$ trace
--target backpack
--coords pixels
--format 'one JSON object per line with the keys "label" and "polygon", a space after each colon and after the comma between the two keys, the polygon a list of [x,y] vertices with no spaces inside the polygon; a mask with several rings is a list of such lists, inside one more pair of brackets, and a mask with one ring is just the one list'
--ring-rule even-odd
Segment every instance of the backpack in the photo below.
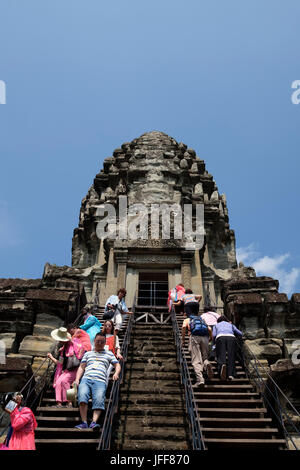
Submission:
{"label": "backpack", "polygon": [[190,318],[190,322],[189,327],[190,325],[190,331],[192,336],[208,336],[208,327],[204,321],[200,316],[191,316]]}

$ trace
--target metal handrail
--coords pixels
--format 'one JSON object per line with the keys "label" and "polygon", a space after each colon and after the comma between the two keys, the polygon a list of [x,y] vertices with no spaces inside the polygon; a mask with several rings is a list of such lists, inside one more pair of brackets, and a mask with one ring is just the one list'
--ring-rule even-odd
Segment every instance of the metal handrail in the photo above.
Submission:
{"label": "metal handrail", "polygon": [[120,385],[122,382],[124,375],[125,363],[127,359],[132,327],[134,321],[134,317],[136,300],[136,296],[135,294],[132,308],[132,312],[134,312],[130,316],[126,331],[122,345],[121,353],[123,357],[120,374],[118,380],[113,382],[111,390],[101,433],[97,450],[110,450],[111,443],[112,429],[114,417],[117,410],[119,399]]}
{"label": "metal handrail", "polygon": [[177,358],[180,364],[181,380],[184,386],[185,390],[186,406],[189,418],[190,425],[192,437],[193,450],[206,450],[205,446],[202,432],[200,424],[200,420],[197,408],[195,401],[190,374],[184,349],[182,346],[181,337],[178,325],[174,308],[172,308],[171,313],[172,323],[175,337],[175,341],[177,350]]}
{"label": "metal handrail", "polygon": [[[261,394],[266,407],[270,412],[274,419],[278,421],[279,425],[283,432],[286,440],[289,439],[292,443],[295,449],[299,451],[299,449],[292,436],[286,427],[285,420],[290,425],[294,432],[300,439],[300,431],[295,424],[291,420],[286,410],[282,405],[279,396],[283,397],[285,401],[300,419],[300,414],[268,372],[253,352],[244,344],[244,347],[250,358],[249,363],[251,359],[255,362],[254,363],[251,370],[247,360],[244,363],[247,374],[255,383],[257,388]],[[265,377],[262,377],[259,370],[263,370]],[[270,381],[274,389],[273,391],[267,382]],[[241,345],[238,345],[241,351],[242,351]],[[272,398],[274,402],[272,404],[270,398]],[[267,394],[268,391],[269,397]]]}
{"label": "metal handrail", "polygon": [[[39,398],[41,403],[42,395],[44,391],[46,386],[49,384],[53,371],[49,374],[50,369],[52,364],[49,358],[47,357],[42,362],[38,368],[31,376],[20,391],[20,395],[27,389],[26,393],[26,397],[23,398],[22,403],[23,406],[27,406],[30,398],[32,398],[32,394],[35,398],[29,403],[30,407],[34,409],[34,406]],[[35,382],[35,379],[41,369],[48,360],[48,365],[45,371],[41,377],[38,383]],[[10,423],[1,431],[0,437],[6,433],[10,427]],[[0,417],[0,423],[6,414],[4,410],[3,411]],[[36,387],[41,388],[36,395]]]}

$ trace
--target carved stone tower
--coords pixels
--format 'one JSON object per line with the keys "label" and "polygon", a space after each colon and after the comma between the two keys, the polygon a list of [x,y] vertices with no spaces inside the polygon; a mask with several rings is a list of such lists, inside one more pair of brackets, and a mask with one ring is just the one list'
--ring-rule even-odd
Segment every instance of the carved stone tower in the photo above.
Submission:
{"label": "carved stone tower", "polygon": [[[104,167],[96,177],[81,205],[78,229],[74,230],[72,249],[72,268],[68,268],[84,283],[87,295],[92,299],[97,291],[102,306],[110,294],[115,292],[117,288],[125,286],[128,292],[127,299],[128,305],[132,304],[134,293],[139,292],[139,302],[159,302],[159,298],[170,288],[181,282],[187,287],[191,287],[195,293],[201,293],[204,299],[209,299],[212,305],[222,305],[220,285],[220,281],[230,278],[230,270],[236,268],[235,238],[234,232],[230,229],[225,195],[220,195],[212,176],[205,169],[205,162],[197,157],[195,151],[161,132],[154,131],[145,134],[129,143],[125,143],[113,152],[113,156],[104,160]],[[185,204],[204,204],[205,241],[201,249],[186,249],[181,240],[169,239],[151,239],[123,240],[99,239],[97,235],[97,209],[106,203],[110,203],[115,207],[118,215],[119,203],[119,196],[127,196],[128,205],[141,203],[147,206],[165,203],[170,205],[177,204],[181,207]],[[52,270],[49,264],[46,270]],[[159,281],[160,285],[153,285]]]}

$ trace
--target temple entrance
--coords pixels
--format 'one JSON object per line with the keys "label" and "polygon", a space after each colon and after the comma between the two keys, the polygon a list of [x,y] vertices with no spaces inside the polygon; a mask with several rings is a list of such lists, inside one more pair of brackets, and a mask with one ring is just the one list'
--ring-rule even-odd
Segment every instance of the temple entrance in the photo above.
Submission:
{"label": "temple entrance", "polygon": [[138,295],[138,306],[157,307],[166,307],[167,303],[168,295],[168,272],[139,272]]}

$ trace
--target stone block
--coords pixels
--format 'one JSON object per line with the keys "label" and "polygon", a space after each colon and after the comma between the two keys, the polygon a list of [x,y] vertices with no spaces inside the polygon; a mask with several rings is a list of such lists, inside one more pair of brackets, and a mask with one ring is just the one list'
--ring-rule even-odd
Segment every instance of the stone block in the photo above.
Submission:
{"label": "stone block", "polygon": [[262,296],[256,293],[245,293],[232,296],[230,304],[233,304],[233,309],[234,321],[244,334],[245,338],[250,339],[265,338],[265,322],[266,318]]}
{"label": "stone block", "polygon": [[32,374],[32,370],[30,364],[26,361],[18,357],[11,357],[7,356],[5,364],[0,364],[0,393],[3,393],[21,390],[30,378]]}
{"label": "stone block", "polygon": [[245,346],[248,347],[251,352],[256,356],[259,361],[263,360],[267,360],[269,364],[272,364],[283,357],[283,342],[281,339],[271,338],[259,338],[261,339],[247,340],[245,342]]}
{"label": "stone block", "polygon": [[47,336],[30,336],[25,337],[22,342],[19,349],[19,353],[25,355],[37,356],[41,356],[45,357],[52,347],[54,342],[51,337]]}
{"label": "stone block", "polygon": [[285,333],[285,337],[290,338],[300,338],[300,294],[297,293],[292,295],[290,302],[290,311],[287,315],[286,318]]}
{"label": "stone block", "polygon": [[298,339],[293,339],[285,338],[284,340],[285,352],[285,356],[296,364],[299,362],[300,364],[300,335]]}
{"label": "stone block", "polygon": [[32,365],[32,369],[34,374],[37,373],[38,376],[42,376],[45,372],[47,369],[49,364],[49,360],[45,360],[45,357],[34,357]]}
{"label": "stone block", "polygon": [[11,353],[10,353],[6,356],[9,358],[24,360],[30,364],[32,363],[33,359],[34,358],[30,355],[26,355]]}
{"label": "stone block", "polygon": [[288,313],[289,309],[289,302],[286,294],[274,293],[268,293],[265,295],[266,319],[266,323],[268,332],[268,336],[274,338],[283,338],[285,335],[285,327],[286,317]]}
{"label": "stone block", "polygon": [[44,313],[37,315],[36,322],[34,326],[33,335],[34,336],[50,336],[52,330],[58,328],[63,325],[63,321],[58,317]]}
{"label": "stone block", "polygon": [[13,344],[15,340],[16,336],[16,334],[14,333],[1,333],[0,336],[0,341],[3,341],[5,345],[5,350],[6,354],[10,353],[11,352],[13,348]]}
{"label": "stone block", "polygon": [[265,359],[259,359],[259,363],[258,363],[254,360],[250,360],[248,365],[251,376],[257,376],[257,372],[259,374],[261,378],[266,379],[267,375],[270,371],[269,362]]}

